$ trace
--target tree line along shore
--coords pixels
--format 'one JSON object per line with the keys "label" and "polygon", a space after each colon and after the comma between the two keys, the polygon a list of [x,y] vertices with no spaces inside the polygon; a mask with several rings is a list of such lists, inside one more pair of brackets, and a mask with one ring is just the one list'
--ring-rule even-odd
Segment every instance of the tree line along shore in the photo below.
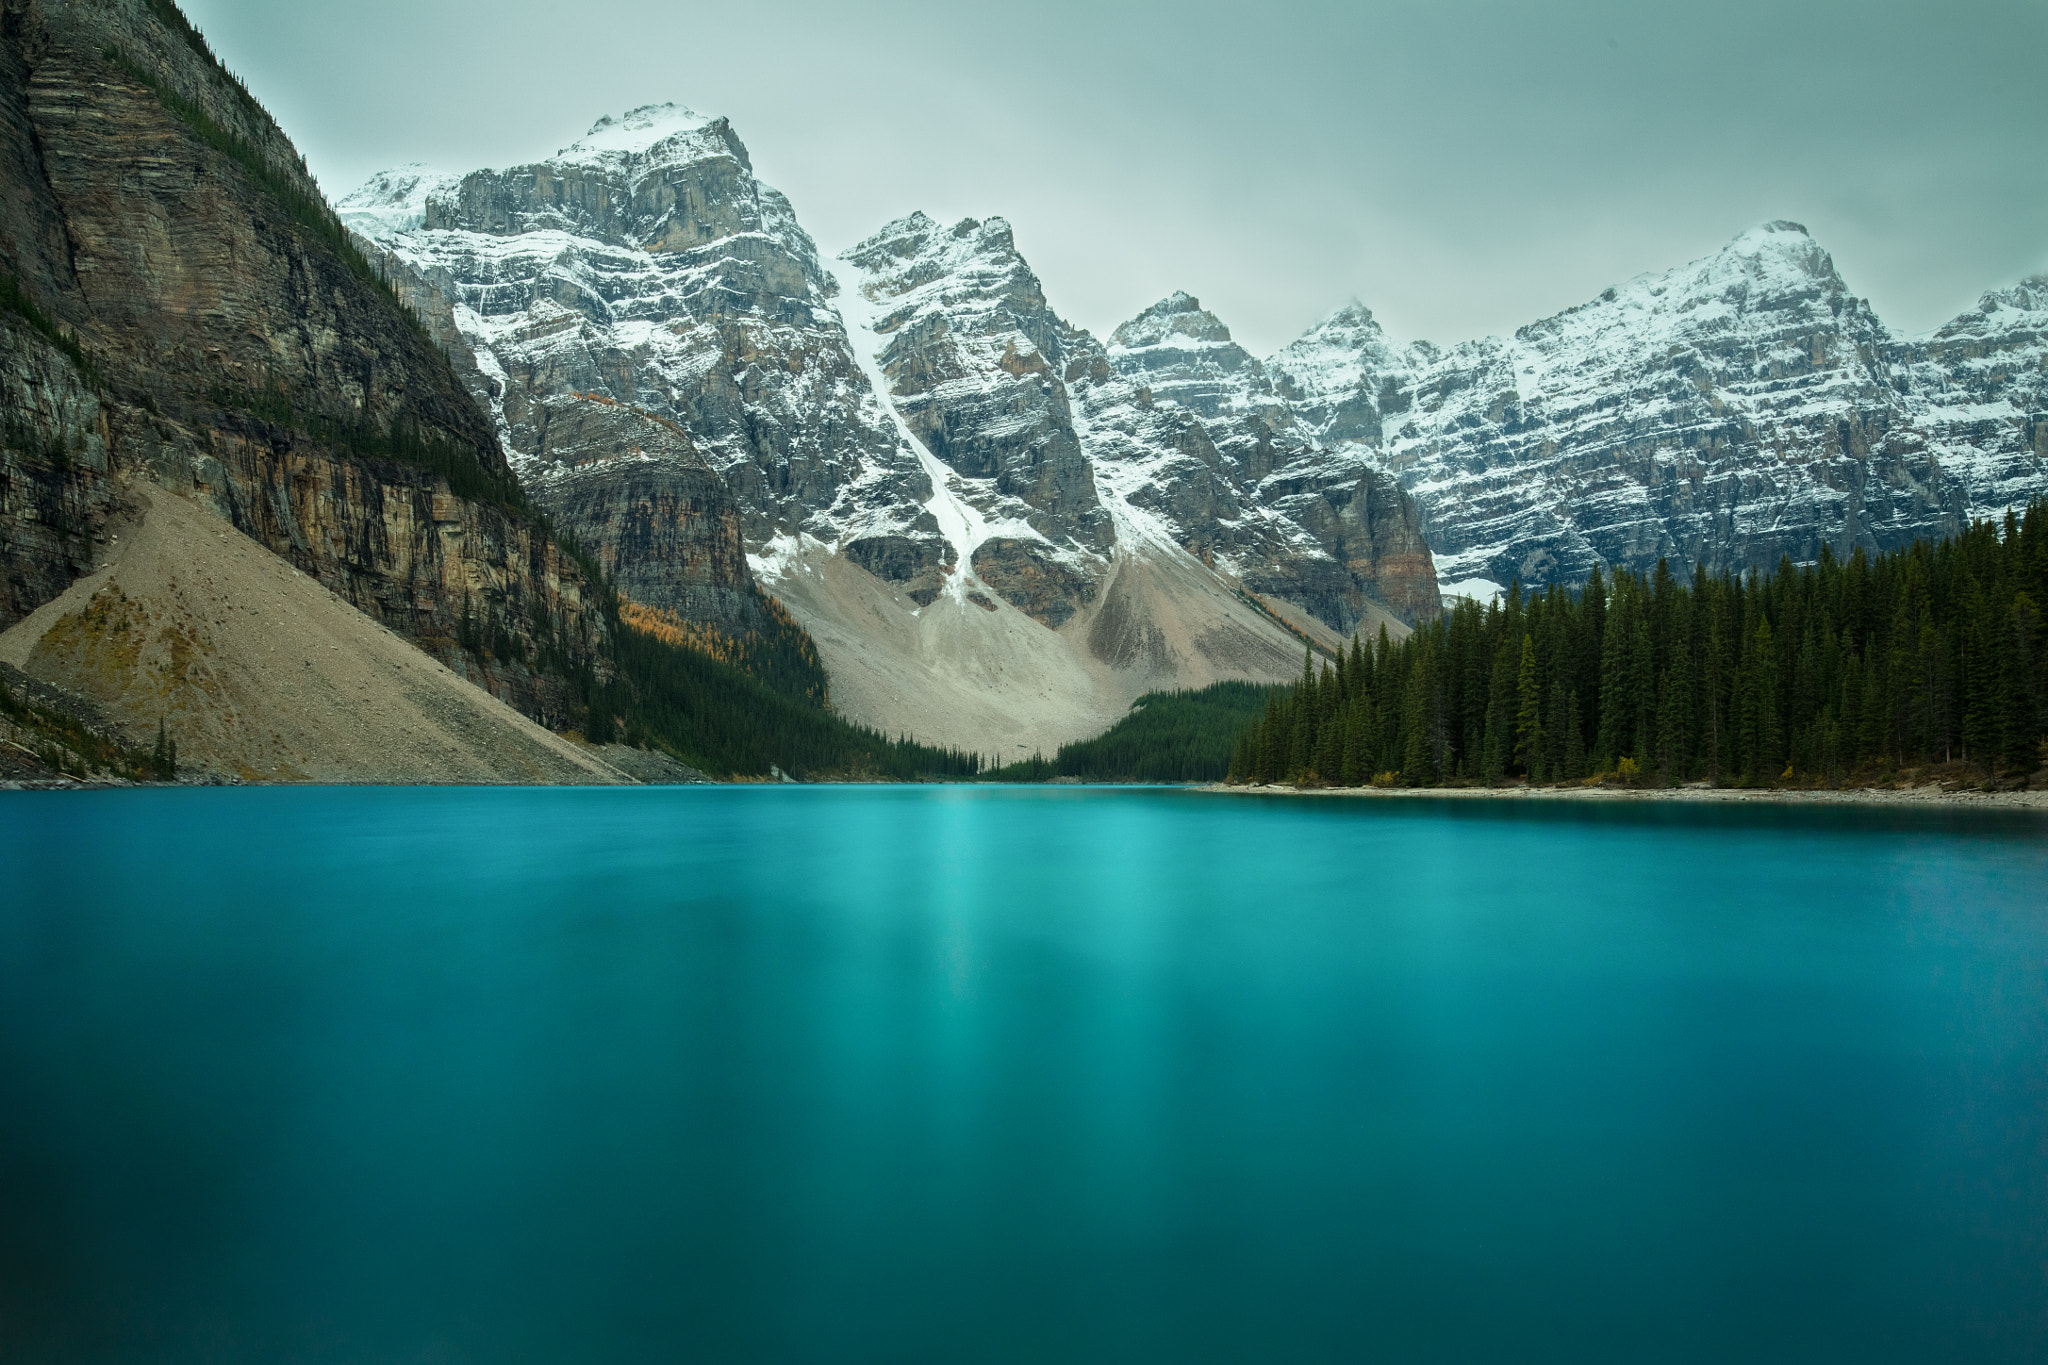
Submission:
{"label": "tree line along shore", "polygon": [[[754,656],[726,659],[615,616],[612,679],[570,672],[589,740],[664,753],[701,770],[739,780],[779,769],[809,781],[1211,782],[1304,789],[1637,789],[1833,790],[1936,782],[1986,791],[2048,790],[2048,500],[1974,526],[1959,537],[1871,557],[1861,550],[1745,575],[1595,573],[1581,590],[1509,591],[1487,607],[1465,600],[1396,644],[1384,630],[1319,665],[1309,652],[1298,684],[1277,687],[1241,682],[1146,695],[1107,733],[1010,765],[852,726],[828,710],[817,666],[764,668]],[[175,773],[163,754],[97,752],[97,735],[0,687],[17,756],[83,778],[88,772],[159,781]],[[462,647],[489,656],[496,632],[480,629]]]}
{"label": "tree line along shore", "polygon": [[2048,599],[2048,501],[2036,501],[2022,513],[1976,523],[1958,537],[1875,556],[1822,550],[1817,562],[1797,567],[1786,558],[1766,574],[1676,577],[1663,562],[1650,574],[1595,572],[1582,590],[1523,594],[1518,584],[1486,608],[1465,600],[1400,643],[1358,641],[1318,670],[1311,654],[1297,686],[1270,691],[1261,716],[1237,737],[1227,772],[1230,783],[1360,787],[1610,783],[1628,786],[1839,787],[1938,776],[2002,790],[2048,783],[2048,651],[2040,605]]}

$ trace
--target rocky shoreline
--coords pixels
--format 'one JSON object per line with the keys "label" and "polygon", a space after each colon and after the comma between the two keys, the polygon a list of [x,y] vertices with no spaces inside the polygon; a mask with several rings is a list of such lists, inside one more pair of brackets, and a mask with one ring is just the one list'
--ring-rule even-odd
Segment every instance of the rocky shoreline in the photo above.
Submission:
{"label": "rocky shoreline", "polygon": [[1619,788],[1615,786],[1416,786],[1412,788],[1378,788],[1369,785],[1340,788],[1297,788],[1293,786],[1234,786],[1225,782],[1211,782],[1195,790],[1240,796],[1310,796],[1314,798],[1365,798],[1370,801],[1420,797],[1465,800],[1562,800],[1566,802],[1662,802],[1666,800],[1795,806],[1972,806],[1986,810],[2038,810],[2048,815],[2048,792],[1981,792],[1977,790],[1951,790],[1930,782],[1924,786],[1845,788],[1841,790],[1797,790],[1793,788],[1735,788],[1698,783],[1672,788]]}
{"label": "rocky shoreline", "polygon": [[1910,787],[1827,789],[1728,788],[1699,783],[1675,788],[1567,787],[1528,786],[1404,788],[1300,788],[1283,784],[1261,786],[1214,783],[1196,788],[1207,793],[1349,799],[1451,798],[1455,799],[1584,802],[1680,802],[1911,807],[1961,807],[2048,812],[2048,790],[1993,792],[1971,789],[1952,789],[1933,783]]}

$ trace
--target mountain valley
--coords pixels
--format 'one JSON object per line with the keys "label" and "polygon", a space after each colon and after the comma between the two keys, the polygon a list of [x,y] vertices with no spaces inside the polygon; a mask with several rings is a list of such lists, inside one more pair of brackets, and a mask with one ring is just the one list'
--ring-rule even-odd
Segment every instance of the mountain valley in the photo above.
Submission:
{"label": "mountain valley", "polygon": [[605,119],[553,158],[511,171],[440,176],[415,167],[378,176],[339,205],[459,355],[523,476],[543,503],[574,522],[630,592],[705,620],[739,623],[729,603],[694,599],[658,582],[656,565],[687,550],[632,541],[582,511],[604,500],[652,508],[649,480],[683,480],[701,461],[726,482],[748,570],[741,575],[729,536],[691,562],[728,562],[735,601],[758,586],[784,599],[819,644],[842,706],[883,728],[940,726],[947,743],[987,734],[1001,753],[1073,738],[1151,688],[1290,676],[1301,636],[1326,645],[1388,625],[1395,637],[1440,609],[1439,579],[1483,601],[1510,584],[1580,583],[1595,566],[1733,571],[1946,535],[2048,490],[2048,318],[2038,280],[1996,294],[1928,339],[1888,330],[1799,224],[1770,222],[1701,261],[1628,283],[1513,334],[1444,347],[1391,340],[1363,304],[1347,305],[1263,362],[1187,293],[1164,299],[1100,340],[1060,318],[1000,217],[943,225],[919,213],[889,223],[835,260],[823,262],[784,198],[752,177],[747,152],[728,122],[660,105]]}
{"label": "mountain valley", "polygon": [[[478,758],[363,767],[357,777],[519,781],[622,776],[591,754],[606,740],[661,747],[717,773],[968,771],[1101,735],[1148,693],[1298,679],[1304,655],[1405,636],[1460,598],[1583,581],[1596,569],[1736,571],[1948,536],[2048,492],[2048,280],[2019,282],[1923,338],[1888,329],[1802,226],[1772,221],[1693,263],[1633,280],[1513,333],[1444,346],[1391,339],[1363,303],[1349,304],[1262,360],[1192,294],[1172,293],[1099,338],[1060,315],[1004,218],[899,217],[827,258],[728,120],[662,104],[605,116],[556,153],[498,170],[387,170],[329,206],[291,143],[168,0],[105,0],[25,11],[0,50],[0,340],[0,624],[14,665],[88,699],[137,748],[166,720],[213,774],[329,781],[350,775],[351,734],[234,737],[280,687],[247,632],[179,653],[170,623],[192,582],[152,569],[151,607],[124,616],[77,585],[107,585],[119,534],[217,550],[185,513],[193,507],[270,559],[234,581],[292,582],[364,620],[292,681],[329,700],[391,690],[389,643],[401,640],[495,707]],[[800,764],[767,734],[807,734]],[[235,686],[168,686],[198,669]],[[108,658],[137,675],[110,693]]]}
{"label": "mountain valley", "polygon": [[606,119],[544,163],[453,178],[412,167],[378,176],[337,206],[456,358],[534,498],[577,535],[633,599],[720,631],[743,632],[762,589],[788,605],[821,652],[840,710],[880,729],[1017,757],[1102,731],[1145,692],[1239,678],[1276,681],[1296,675],[1305,640],[1329,648],[1385,622],[1397,636],[1439,605],[1414,506],[1389,476],[1359,460],[1333,471],[1283,409],[1236,393],[1201,410],[1150,392],[1214,365],[1211,355],[1155,342],[1181,333],[1169,316],[1151,345],[1103,344],[1057,316],[1000,218],[942,226],[919,214],[895,221],[826,266],[780,195],[753,177],[747,151],[726,121],[658,105]]}

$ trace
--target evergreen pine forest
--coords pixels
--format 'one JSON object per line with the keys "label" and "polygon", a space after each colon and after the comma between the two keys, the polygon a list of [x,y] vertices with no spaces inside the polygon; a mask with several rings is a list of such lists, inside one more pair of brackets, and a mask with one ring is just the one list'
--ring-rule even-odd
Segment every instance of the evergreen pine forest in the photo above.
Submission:
{"label": "evergreen pine forest", "polygon": [[1039,755],[982,772],[983,781],[1029,783],[1070,777],[1086,781],[1143,782],[1212,782],[1224,779],[1230,767],[1233,738],[1258,714],[1270,689],[1251,682],[1227,681],[1201,688],[1148,693],[1136,699],[1127,715],[1099,737],[1062,745],[1051,760]]}
{"label": "evergreen pine forest", "polygon": [[2016,784],[2048,764],[2048,660],[2041,605],[2048,600],[2048,500],[2037,500],[2023,515],[1973,524],[1961,537],[1872,557],[1859,548],[1843,559],[1824,547],[1817,562],[1797,567],[1785,558],[1768,574],[1676,577],[1662,561],[1651,574],[1595,572],[1582,590],[1523,595],[1518,584],[1488,608],[1465,600],[1396,644],[1382,631],[1317,669],[1311,653],[1298,686],[1269,693],[1262,716],[1238,737],[1230,767],[1231,782],[1401,786],[1608,781],[1645,785],[1832,786],[1934,768]]}

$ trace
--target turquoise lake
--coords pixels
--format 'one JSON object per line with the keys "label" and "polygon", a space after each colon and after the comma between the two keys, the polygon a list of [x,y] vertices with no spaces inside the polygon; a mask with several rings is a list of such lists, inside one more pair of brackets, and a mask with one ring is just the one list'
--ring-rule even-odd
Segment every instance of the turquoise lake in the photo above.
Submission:
{"label": "turquoise lake", "polygon": [[0,795],[0,1351],[7,1362],[1890,1361],[2048,1360],[2048,819],[1948,812],[1231,798],[1171,790],[785,787],[604,790],[243,789]]}

